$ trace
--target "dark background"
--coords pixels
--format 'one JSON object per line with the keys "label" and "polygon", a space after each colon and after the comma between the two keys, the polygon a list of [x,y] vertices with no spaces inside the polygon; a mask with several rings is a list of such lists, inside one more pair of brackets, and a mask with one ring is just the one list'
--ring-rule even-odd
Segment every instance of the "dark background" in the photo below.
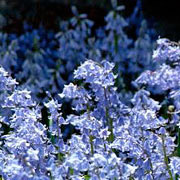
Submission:
{"label": "dark background", "polygon": [[[58,32],[59,26],[59,20],[63,19],[67,19],[72,16],[71,9],[71,5],[76,5],[80,13],[87,13],[89,18],[95,21],[95,25],[98,26],[103,25],[104,21],[104,17],[111,8],[110,0],[0,0],[0,12],[1,16],[0,20],[1,28],[4,32],[10,32],[21,33],[22,29],[23,22],[25,21],[32,25],[36,28],[41,24],[48,29],[52,29]],[[166,37],[172,39],[170,40],[179,41],[180,39],[180,0],[141,0],[143,13],[148,22],[152,27],[156,29],[157,33],[162,37]],[[136,3],[136,0],[119,0],[118,3],[120,4],[124,4],[126,8],[123,15],[127,17],[131,14]]]}

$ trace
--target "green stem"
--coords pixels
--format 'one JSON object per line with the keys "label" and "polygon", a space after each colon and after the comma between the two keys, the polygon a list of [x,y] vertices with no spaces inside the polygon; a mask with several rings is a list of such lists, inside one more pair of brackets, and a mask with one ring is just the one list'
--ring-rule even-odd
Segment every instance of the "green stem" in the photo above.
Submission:
{"label": "green stem", "polygon": [[[152,179],[155,180],[154,175],[153,165],[151,159],[151,158],[146,150],[146,148],[145,150],[143,146],[140,146],[141,148],[147,156],[150,163],[150,168],[151,166],[150,170],[152,175]],[[143,133],[143,129],[141,128],[140,127],[141,133],[141,135],[143,139],[143,144],[145,142],[145,138]]]}
{"label": "green stem", "polygon": [[111,133],[109,137],[109,141],[112,142],[114,141],[113,126],[113,121],[110,117],[109,119],[109,130]]}
{"label": "green stem", "polygon": [[114,35],[114,40],[115,50],[116,54],[118,51],[118,34],[117,36],[116,31]]}
{"label": "green stem", "polygon": [[130,175],[129,180],[133,180],[135,179],[131,176]]}
{"label": "green stem", "polygon": [[[113,142],[114,138],[113,129],[113,120],[114,119],[110,118],[109,113],[109,107],[107,106],[105,107],[106,119],[108,127],[108,129],[110,132],[109,139],[108,137],[109,142]],[[104,93],[106,101],[108,101],[106,90],[104,87]]]}
{"label": "green stem", "polygon": [[91,153],[93,156],[94,153],[93,140],[94,139],[92,135],[89,136],[91,149]]}
{"label": "green stem", "polygon": [[[92,156],[94,153],[93,141],[94,137],[91,135],[89,136],[89,140],[91,151]],[[86,105],[87,107],[88,118],[90,121],[90,108],[89,104]]]}
{"label": "green stem", "polygon": [[180,158],[180,128],[178,128],[178,145],[177,150],[177,154]]}
{"label": "green stem", "polygon": [[[178,128],[178,143],[177,152],[177,156],[180,157],[180,128]],[[178,180],[179,177],[176,173],[175,179]]]}
{"label": "green stem", "polygon": [[106,145],[104,141],[104,150],[107,151]]}
{"label": "green stem", "polygon": [[163,134],[161,137],[162,141],[162,145],[164,157],[164,161],[170,177],[170,180],[173,180],[173,176],[169,166],[168,155],[167,157],[166,151],[165,142]]}
{"label": "green stem", "polygon": [[[51,133],[50,131],[49,133],[51,142],[54,144],[55,142],[55,138]],[[49,127],[50,129],[53,123],[53,120],[51,119],[49,119]]]}

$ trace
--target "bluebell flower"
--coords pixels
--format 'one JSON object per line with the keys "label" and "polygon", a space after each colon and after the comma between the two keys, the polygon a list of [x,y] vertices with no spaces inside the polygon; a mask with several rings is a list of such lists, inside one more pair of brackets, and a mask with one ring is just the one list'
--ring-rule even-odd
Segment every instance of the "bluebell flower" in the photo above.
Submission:
{"label": "bluebell flower", "polygon": [[170,159],[170,166],[173,173],[175,176],[175,174],[180,175],[180,158],[178,157],[173,157],[171,158]]}

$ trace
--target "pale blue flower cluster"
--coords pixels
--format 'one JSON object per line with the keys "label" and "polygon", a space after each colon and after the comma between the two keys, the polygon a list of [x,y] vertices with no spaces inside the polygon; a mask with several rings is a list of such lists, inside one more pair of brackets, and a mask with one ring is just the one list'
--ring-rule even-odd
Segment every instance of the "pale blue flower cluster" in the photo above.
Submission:
{"label": "pale blue flower cluster", "polygon": [[[164,97],[162,101],[161,100],[161,105],[167,109],[165,113],[169,115],[162,115],[166,117],[168,125],[166,127],[170,128],[168,132],[174,133],[177,140],[177,146],[174,146],[176,150],[177,157],[173,157],[169,159],[167,157],[167,162],[171,162],[170,163],[169,167],[172,172],[172,174],[176,174],[175,179],[178,179],[180,170],[179,169],[180,143],[180,121],[179,117],[180,103],[180,85],[179,81],[180,75],[180,47],[179,43],[173,42],[167,39],[163,38],[157,40],[157,47],[153,54],[153,61],[158,61],[158,65],[155,70],[148,70],[142,73],[134,83],[139,86],[146,86],[153,94],[160,95]],[[165,127],[164,129],[160,129],[161,134],[166,134]],[[172,147],[169,144],[168,147]],[[160,109],[164,109],[163,107]],[[172,128],[177,128],[175,129]]]}
{"label": "pale blue flower cluster", "polygon": [[178,43],[172,42],[167,39],[163,38],[164,39],[158,39],[157,42],[158,48],[154,51],[153,56],[153,61],[158,61],[158,65],[159,64],[155,70],[148,70],[142,73],[138,78],[135,83],[136,85],[136,83],[140,85],[146,85],[150,88],[152,92],[157,93],[163,93],[169,91],[170,91],[169,96],[172,98],[176,99],[175,103],[178,110],[180,109],[179,101],[180,95],[179,91],[180,87],[180,80],[179,82],[180,74],[180,46]]}
{"label": "pale blue flower cluster", "polygon": [[[179,178],[180,173],[179,136],[174,129],[178,127],[179,120],[173,120],[173,116],[179,119],[179,114],[174,112],[171,106],[165,114],[160,112],[164,105],[151,97],[151,93],[143,88],[137,91],[131,101],[131,106],[124,105],[120,100],[120,96],[115,85],[117,76],[113,72],[115,65],[105,60],[100,63],[91,60],[87,60],[74,71],[74,82],[64,86],[63,92],[59,94],[60,98],[67,98],[72,100],[72,111],[73,113],[64,118],[61,111],[62,105],[52,98],[44,104],[49,113],[49,123],[47,127],[41,123],[41,110],[37,103],[33,101],[28,90],[19,90],[16,86],[17,82],[7,75],[3,68],[0,69],[1,85],[1,96],[7,95],[1,101],[1,108],[9,111],[1,115],[1,123],[0,174],[4,180],[24,179],[31,180],[62,180],[66,179],[79,180],[83,179],[96,180],[128,180],[132,179],[159,180],[175,180]],[[63,140],[62,128],[69,124],[73,125],[77,131],[67,140]],[[5,132],[3,127],[5,123],[9,128],[9,132]],[[170,117],[164,116],[169,114],[170,112]]]}
{"label": "pale blue flower cluster", "polygon": [[[132,15],[127,19],[123,18],[120,13],[125,7],[118,5],[116,0],[112,0],[112,9],[105,18],[106,25],[92,32],[94,23],[87,18],[87,14],[80,14],[75,7],[71,7],[74,17],[69,20],[60,22],[60,32],[56,34],[41,27],[35,31],[25,24],[25,33],[19,36],[0,33],[0,83],[0,180],[176,180],[180,179],[180,57],[180,45],[165,38],[158,39],[156,49],[152,52],[153,44],[150,31],[145,20],[138,24],[136,31],[138,35],[135,41],[127,35],[125,29],[137,18],[143,19],[142,13],[138,18],[138,12],[141,8],[140,1],[137,1],[137,6]],[[73,132],[67,133],[69,127],[74,127]],[[132,80],[133,90],[129,86]]]}
{"label": "pale blue flower cluster", "polygon": [[[72,7],[73,17],[68,20],[60,22],[60,28],[58,33],[48,30],[46,30],[42,27],[35,29],[25,23],[24,26],[24,31],[21,35],[13,34],[0,33],[0,64],[10,73],[16,78],[23,88],[31,91],[33,98],[44,100],[45,92],[50,91],[53,96],[57,95],[59,91],[62,91],[64,84],[68,83],[73,79],[72,74],[73,70],[85,60],[85,58],[92,59],[99,62],[103,59],[115,63],[116,71],[122,76],[117,79],[118,83],[118,88],[122,90],[126,85],[125,80],[130,84],[130,80],[126,79],[135,79],[143,70],[155,65],[150,63],[154,38],[151,32],[147,27],[146,21],[143,17],[140,6],[140,1],[137,0],[137,5],[135,10],[130,17],[124,18],[120,13],[126,8],[123,6],[118,6],[117,0],[112,0],[112,9],[107,14],[104,19],[104,25],[99,28],[93,20],[88,19],[87,14],[80,14],[76,7]],[[130,29],[132,24],[137,21],[143,23],[137,26],[135,30],[136,36],[134,40],[127,33],[128,28]]]}

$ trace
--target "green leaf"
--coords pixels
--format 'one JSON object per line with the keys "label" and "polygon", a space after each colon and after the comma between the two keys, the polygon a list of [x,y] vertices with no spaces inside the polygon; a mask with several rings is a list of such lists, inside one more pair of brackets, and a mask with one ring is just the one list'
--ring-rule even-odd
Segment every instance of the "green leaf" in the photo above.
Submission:
{"label": "green leaf", "polygon": [[69,173],[70,171],[70,175],[73,175],[74,171],[71,167]]}
{"label": "green leaf", "polygon": [[89,175],[85,175],[84,178],[85,180],[89,180],[90,178],[90,176]]}

